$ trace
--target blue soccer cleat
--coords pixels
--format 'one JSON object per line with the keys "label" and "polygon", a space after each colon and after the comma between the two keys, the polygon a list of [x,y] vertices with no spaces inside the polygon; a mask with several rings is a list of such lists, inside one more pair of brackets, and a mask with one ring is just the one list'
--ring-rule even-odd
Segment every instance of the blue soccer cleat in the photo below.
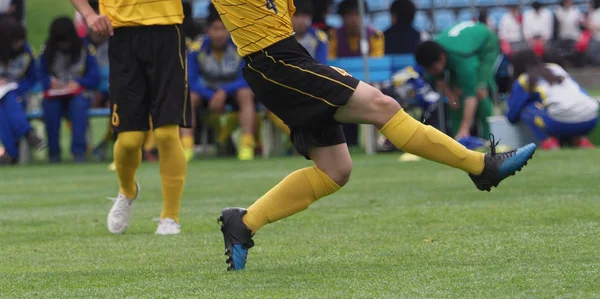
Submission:
{"label": "blue soccer cleat", "polygon": [[490,191],[492,187],[497,187],[501,181],[521,170],[533,156],[536,149],[536,145],[532,143],[513,151],[502,153],[496,153],[496,147],[498,143],[495,143],[494,136],[490,135],[491,146],[490,144],[491,152],[485,155],[485,164],[483,172],[479,175],[470,175],[471,179],[479,190],[484,191]]}
{"label": "blue soccer cleat", "polygon": [[244,270],[249,249],[253,247],[254,245],[251,232],[242,221],[242,217],[246,214],[247,210],[240,208],[227,208],[222,211],[222,215],[217,220],[222,223],[221,230],[223,234],[225,246],[225,255],[229,256],[226,262],[229,265],[227,269],[228,271],[235,270]]}

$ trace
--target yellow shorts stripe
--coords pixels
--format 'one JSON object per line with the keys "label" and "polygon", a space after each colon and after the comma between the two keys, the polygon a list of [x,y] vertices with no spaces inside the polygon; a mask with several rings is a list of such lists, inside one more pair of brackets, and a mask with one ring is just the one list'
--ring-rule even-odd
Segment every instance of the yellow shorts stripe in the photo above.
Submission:
{"label": "yellow shorts stripe", "polygon": [[336,83],[349,89],[353,91],[355,91],[355,89],[350,86],[332,78],[319,74],[309,70],[304,69],[300,67],[283,62],[285,61],[279,60],[277,61],[265,51],[265,55],[269,58],[275,63],[279,62],[285,66],[297,69],[303,72],[311,74],[316,76],[330,81]]}
{"label": "yellow shorts stripe", "polygon": [[249,64],[247,64],[248,68],[256,72],[261,75],[264,79],[279,86],[283,87],[287,89],[292,90],[299,93],[310,97],[321,101],[332,107],[340,107],[337,105],[335,105],[331,103],[325,99],[297,89],[278,82],[267,77],[265,74],[254,68]]}

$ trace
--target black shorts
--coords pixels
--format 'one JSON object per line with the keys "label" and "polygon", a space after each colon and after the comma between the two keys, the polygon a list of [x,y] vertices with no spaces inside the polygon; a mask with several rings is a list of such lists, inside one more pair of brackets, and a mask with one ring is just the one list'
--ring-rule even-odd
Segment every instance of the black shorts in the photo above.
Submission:
{"label": "black shorts", "polygon": [[110,80],[110,94],[112,113],[112,124],[116,131],[149,131],[149,116],[152,117],[153,128],[157,128],[166,125],[179,125],[188,128],[191,124],[191,109],[187,78],[186,43],[179,25],[157,26],[125,27],[115,29],[114,33],[109,42]]}
{"label": "black shorts", "polygon": [[298,43],[293,36],[268,47],[262,51],[244,57],[247,63],[243,70],[244,77],[256,95],[256,98],[290,127],[292,133],[291,138],[295,148],[309,160],[308,153],[312,147],[325,147],[345,143],[345,138],[341,126],[334,118],[337,109],[347,103],[353,94],[360,81],[350,75],[343,70],[324,65],[313,59],[303,46]]}

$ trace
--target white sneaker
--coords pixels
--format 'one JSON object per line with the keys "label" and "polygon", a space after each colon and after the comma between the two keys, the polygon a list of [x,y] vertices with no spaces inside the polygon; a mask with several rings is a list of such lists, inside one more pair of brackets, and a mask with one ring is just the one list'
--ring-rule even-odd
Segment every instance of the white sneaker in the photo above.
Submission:
{"label": "white sneaker", "polygon": [[114,203],[108,215],[107,224],[108,229],[110,233],[115,234],[120,234],[124,233],[127,228],[129,224],[130,218],[135,200],[138,198],[140,190],[140,185],[136,181],[136,186],[137,190],[135,198],[129,199],[123,194],[119,192],[118,197],[113,199]]}
{"label": "white sneaker", "polygon": [[164,219],[160,219],[158,227],[156,231],[157,236],[158,235],[172,235],[179,234],[180,232],[180,225],[174,220],[170,218],[162,218]]}

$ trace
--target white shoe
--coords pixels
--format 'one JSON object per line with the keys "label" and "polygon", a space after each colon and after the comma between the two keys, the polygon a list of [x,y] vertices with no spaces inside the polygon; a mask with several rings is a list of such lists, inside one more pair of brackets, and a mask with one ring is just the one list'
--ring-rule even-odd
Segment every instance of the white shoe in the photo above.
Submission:
{"label": "white shoe", "polygon": [[170,218],[163,218],[162,220],[161,218],[157,229],[156,232],[157,235],[175,235],[180,233],[180,225],[174,220]]}
{"label": "white shoe", "polygon": [[119,192],[118,197],[113,199],[114,203],[108,215],[107,224],[108,229],[110,233],[115,234],[120,234],[124,233],[127,228],[129,224],[130,218],[135,200],[138,198],[140,190],[140,185],[136,181],[136,186],[137,190],[135,198],[129,199],[123,194]]}

